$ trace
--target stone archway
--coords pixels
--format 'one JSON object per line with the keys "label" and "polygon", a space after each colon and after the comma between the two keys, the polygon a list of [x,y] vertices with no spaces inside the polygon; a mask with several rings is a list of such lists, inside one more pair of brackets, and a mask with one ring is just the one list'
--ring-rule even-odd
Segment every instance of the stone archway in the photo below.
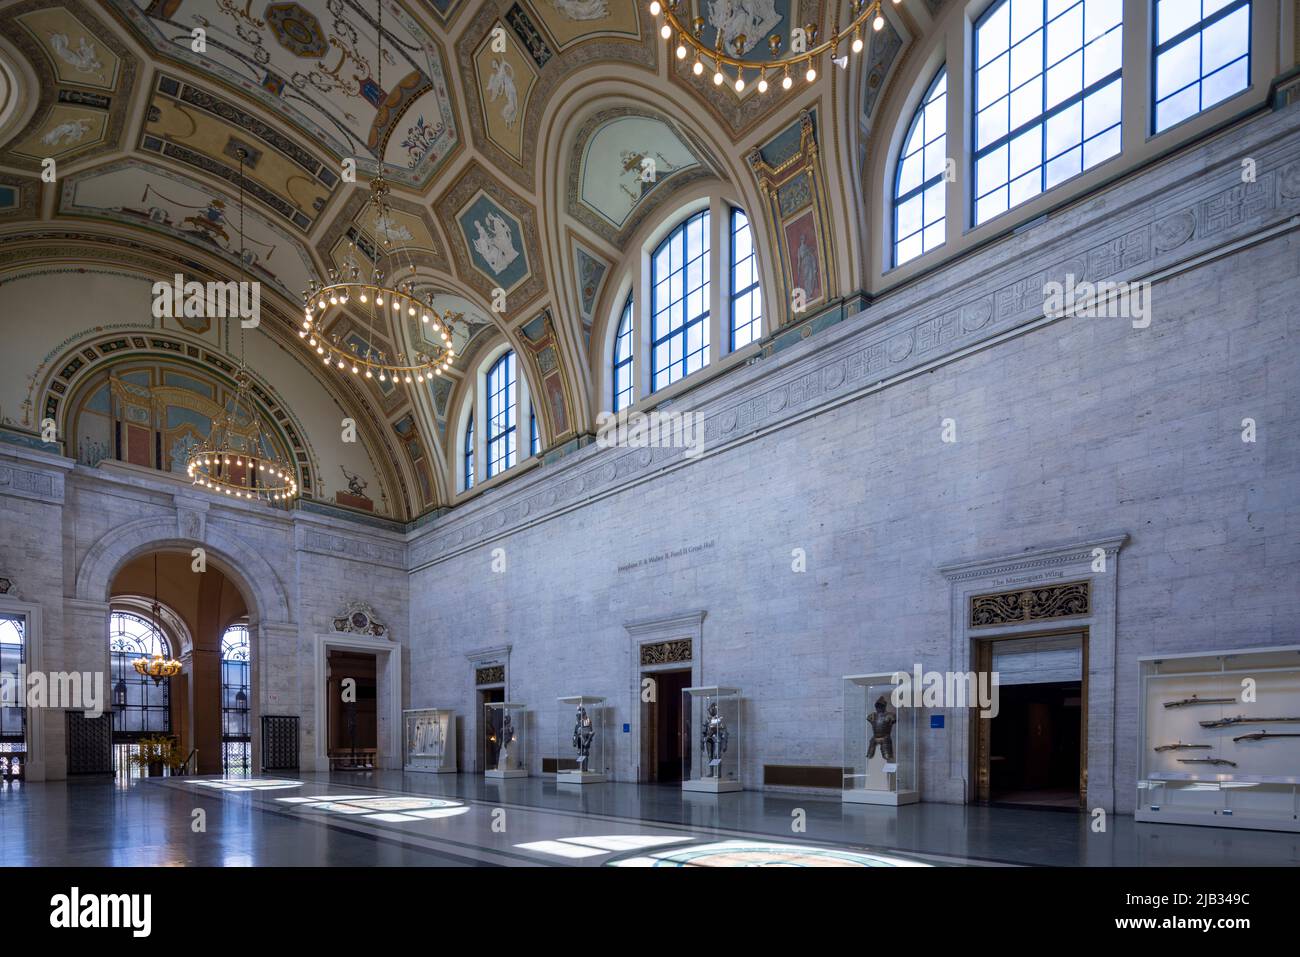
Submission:
{"label": "stone archway", "polygon": [[[206,509],[180,507],[178,513],[135,520],[109,530],[88,549],[76,572],[74,596],[65,601],[67,636],[64,652],[64,667],[104,672],[108,666],[108,625],[112,584],[121,569],[140,555],[156,551],[180,551],[187,554],[201,546],[207,565],[221,572],[242,594],[248,613],[252,665],[250,671],[252,742],[252,768],[261,767],[261,743],[256,730],[260,715],[267,712],[268,690],[262,674],[269,647],[291,647],[298,630],[291,617],[288,593],[271,563],[241,540],[206,522]],[[52,757],[62,750],[51,747]]]}

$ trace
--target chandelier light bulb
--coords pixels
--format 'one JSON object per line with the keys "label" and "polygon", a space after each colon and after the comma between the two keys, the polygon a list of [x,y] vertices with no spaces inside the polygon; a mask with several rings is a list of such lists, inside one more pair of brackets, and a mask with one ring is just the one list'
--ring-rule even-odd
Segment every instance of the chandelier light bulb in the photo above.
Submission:
{"label": "chandelier light bulb", "polygon": [[765,73],[761,75],[757,85],[757,90],[761,93],[766,93],[769,85]]}
{"label": "chandelier light bulb", "polygon": [[679,43],[676,49],[676,55],[679,60],[685,60],[687,53],[687,49],[684,43],[679,42]]}
{"label": "chandelier light bulb", "polygon": [[815,82],[817,75],[816,70],[810,63],[806,75],[807,82],[811,83]]}
{"label": "chandelier light bulb", "polygon": [[791,77],[787,74],[783,76],[782,83],[782,88],[785,90],[789,90],[791,87],[793,82]]}
{"label": "chandelier light bulb", "polygon": [[672,28],[669,24],[665,23],[661,28],[660,32],[662,37],[666,40],[671,38],[672,34]]}
{"label": "chandelier light bulb", "polygon": [[377,294],[375,298],[375,304],[378,306],[383,306],[383,297]]}
{"label": "chandelier light bulb", "polygon": [[353,374],[357,374],[359,371],[359,367],[355,365],[353,365],[351,369],[351,370]]}
{"label": "chandelier light bulb", "polygon": [[719,71],[715,70],[713,77],[713,81],[716,86],[720,86],[723,82],[725,78],[723,74]]}
{"label": "chandelier light bulb", "polygon": [[370,370],[368,368],[365,372],[365,378],[369,379],[372,378],[372,374]]}
{"label": "chandelier light bulb", "polygon": [[359,298],[362,303],[367,303],[368,299],[367,295],[362,291]]}
{"label": "chandelier light bulb", "polygon": [[854,40],[852,42],[851,48],[854,53],[860,53],[864,46],[861,36],[855,34]]}
{"label": "chandelier light bulb", "polygon": [[745,81],[742,75],[738,75],[735,81],[734,86],[737,93],[742,92],[745,87]]}
{"label": "chandelier light bulb", "polygon": [[877,14],[872,23],[873,30],[878,32],[883,28],[885,21],[882,15]]}
{"label": "chandelier light bulb", "polygon": [[661,14],[662,10],[659,0],[653,0],[649,7],[650,12],[653,16],[657,17]]}
{"label": "chandelier light bulb", "polygon": [[702,62],[697,58],[693,65],[692,70],[695,76],[699,76],[703,73],[704,67]]}
{"label": "chandelier light bulb", "polygon": [[345,368],[345,363],[341,360],[337,360],[337,368],[341,370]]}

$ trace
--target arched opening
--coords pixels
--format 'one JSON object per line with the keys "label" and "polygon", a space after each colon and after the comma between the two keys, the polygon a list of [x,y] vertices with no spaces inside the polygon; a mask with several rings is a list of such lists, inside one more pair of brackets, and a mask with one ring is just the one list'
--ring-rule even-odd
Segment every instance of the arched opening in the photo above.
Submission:
{"label": "arched opening", "polygon": [[[110,648],[113,719],[114,771],[120,781],[143,773],[131,756],[139,753],[142,739],[164,736],[172,741],[172,752],[188,774],[249,774],[252,768],[251,737],[252,720],[250,610],[240,587],[205,557],[201,563],[189,552],[162,549],[147,552],[125,562],[113,577],[110,592]],[[132,661],[158,653],[178,659],[183,666],[179,674],[159,681],[136,673]]]}

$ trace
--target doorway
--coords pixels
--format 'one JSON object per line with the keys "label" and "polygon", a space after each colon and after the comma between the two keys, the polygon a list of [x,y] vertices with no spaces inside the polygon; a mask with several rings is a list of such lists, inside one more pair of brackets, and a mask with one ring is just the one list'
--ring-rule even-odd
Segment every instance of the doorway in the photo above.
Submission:
{"label": "doorway", "polygon": [[494,746],[490,748],[488,743],[489,731],[493,732],[491,736],[495,741],[495,728],[489,728],[485,706],[490,703],[505,702],[505,686],[494,687],[477,689],[477,714],[475,725],[480,730],[476,737],[476,770],[480,773],[491,767],[495,767],[499,756]]}
{"label": "doorway", "polygon": [[994,718],[975,718],[977,797],[983,803],[1078,811],[1086,802],[1086,764],[1087,632],[1075,632],[982,639],[976,645],[977,670],[999,673],[999,708]]}
{"label": "doorway", "polygon": [[331,648],[327,655],[327,723],[328,731],[327,754],[331,770],[368,770],[376,767],[378,758],[378,681],[376,655]]}
{"label": "doorway", "polygon": [[653,783],[681,784],[684,753],[682,691],[691,685],[692,671],[687,668],[641,673],[643,689],[647,680],[653,681],[654,694],[648,702],[642,694],[641,732],[642,780]]}

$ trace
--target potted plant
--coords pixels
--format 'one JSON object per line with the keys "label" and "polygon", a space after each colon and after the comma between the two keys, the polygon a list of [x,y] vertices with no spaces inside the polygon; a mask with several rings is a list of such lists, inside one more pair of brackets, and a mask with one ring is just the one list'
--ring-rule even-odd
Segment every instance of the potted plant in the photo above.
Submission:
{"label": "potted plant", "polygon": [[143,737],[137,743],[138,751],[130,757],[134,765],[146,769],[147,776],[162,776],[164,766],[174,767],[176,763],[176,747],[173,739],[165,736]]}

